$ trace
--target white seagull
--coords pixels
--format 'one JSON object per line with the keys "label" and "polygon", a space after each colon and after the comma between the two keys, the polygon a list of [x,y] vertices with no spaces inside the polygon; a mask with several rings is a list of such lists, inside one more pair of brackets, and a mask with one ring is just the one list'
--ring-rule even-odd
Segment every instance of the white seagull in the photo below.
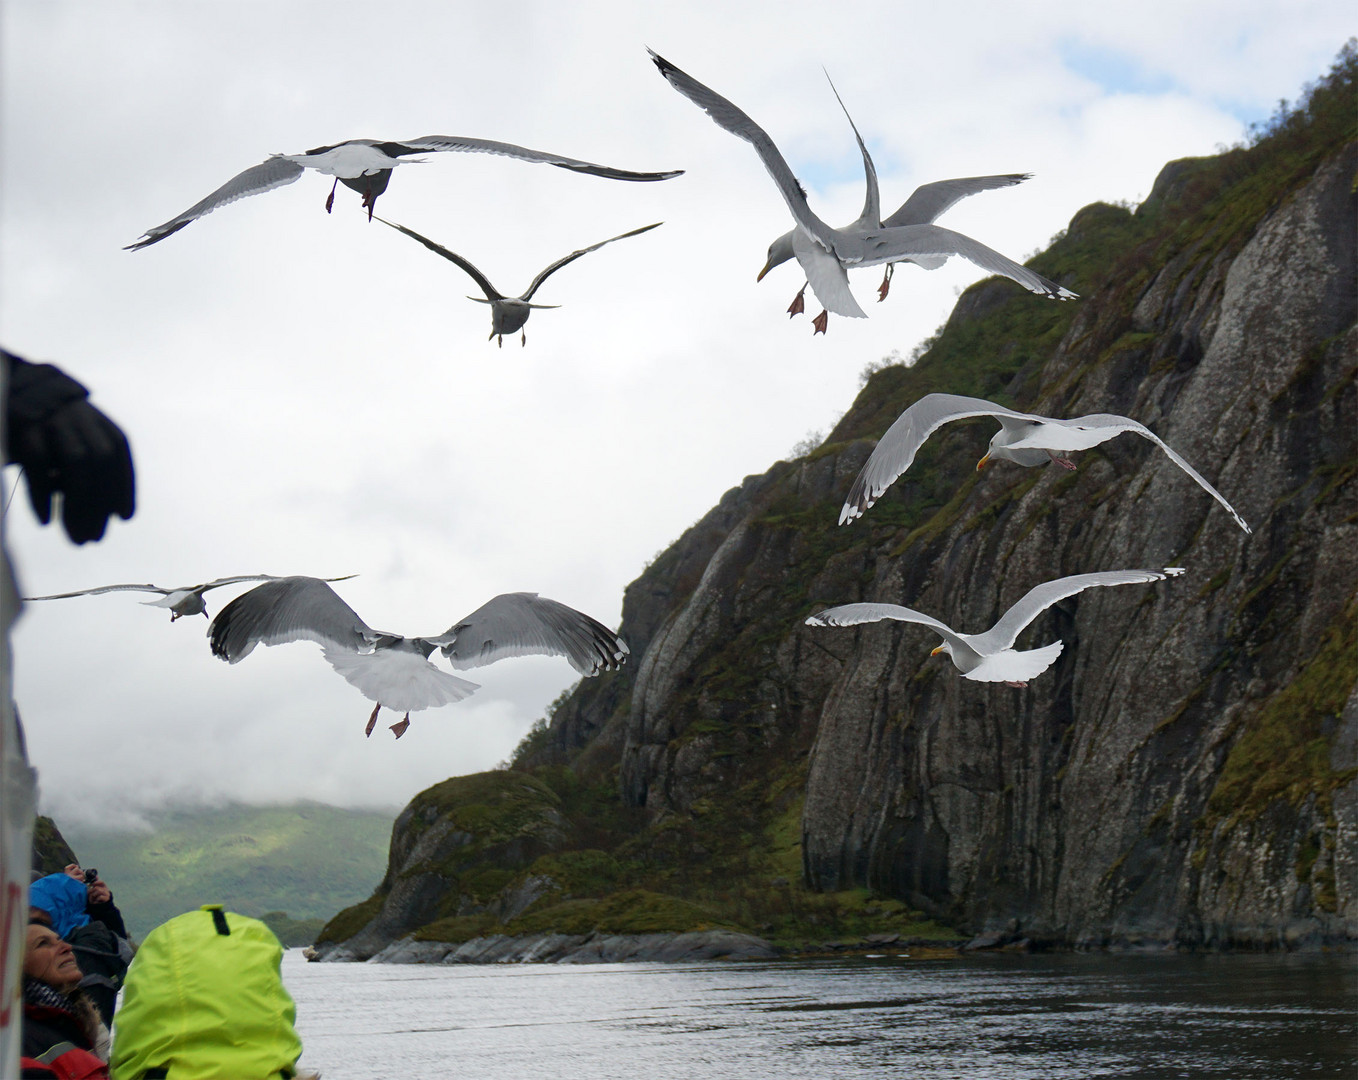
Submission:
{"label": "white seagull", "polygon": [[806,623],[813,626],[847,626],[889,619],[920,624],[937,632],[944,640],[931,654],[947,653],[964,678],[975,681],[998,682],[1019,688],[1052,665],[1064,647],[1060,640],[1039,649],[1017,650],[1012,647],[1020,632],[1056,602],[1092,587],[1154,582],[1184,573],[1183,568],[1171,567],[1161,570],[1108,571],[1064,577],[1035,586],[1004,613],[990,630],[974,635],[958,633],[937,619],[903,606],[880,603],[855,603],[831,608],[808,617]]}
{"label": "white seagull", "polygon": [[[530,304],[531,297],[551,274],[582,256],[615,241],[641,234],[659,226],[659,222],[630,231],[575,251],[557,260],[538,273],[526,291],[518,297],[507,297],[498,291],[481,271],[466,259],[405,226],[379,218],[378,221],[400,231],[463,269],[484,292],[486,298],[471,297],[467,298],[491,305],[492,327],[489,339],[498,339],[502,348],[503,336],[523,328],[533,308],[554,308],[560,305]],[[526,346],[526,333],[522,333],[521,344]]]}
{"label": "white seagull", "polygon": [[847,269],[911,260],[926,266],[958,254],[989,272],[1009,277],[1029,290],[1056,299],[1072,299],[1077,295],[967,236],[932,224],[902,225],[890,228],[852,227],[841,230],[830,227],[810,210],[805,192],[770,137],[744,111],[648,49],[661,74],[679,92],[705,111],[723,129],[752,144],[796,221],[792,242],[793,252],[806,275],[808,283],[826,310],[816,318],[814,334],[825,332],[829,312],[855,318],[867,317],[849,290]]}
{"label": "white seagull", "polygon": [[[831,87],[853,130],[864,165],[866,186],[865,203],[859,218],[839,231],[866,230],[933,224],[935,220],[962,199],[981,192],[1015,185],[1031,178],[1031,174],[1007,174],[949,179],[922,185],[886,220],[881,218],[879,185],[874,163],[834,84],[830,81]],[[757,277],[758,282],[773,268],[794,258],[794,231],[789,231],[776,239],[769,247],[766,264]],[[921,255],[900,260],[914,263],[926,270],[938,269],[948,260],[948,255]],[[885,301],[888,291],[895,263],[887,263],[882,283],[878,290],[878,302]],[[804,310],[803,287],[787,310],[793,317]]]}
{"label": "white seagull", "polygon": [[1247,534],[1252,530],[1228,501],[1193,467],[1150,430],[1128,417],[1111,414],[1092,414],[1065,420],[1014,411],[984,399],[934,392],[914,403],[888,428],[854,482],[838,519],[841,525],[859,518],[913,462],[915,455],[930,434],[949,421],[978,416],[990,416],[998,419],[1003,427],[991,438],[989,451],[977,464],[978,471],[993,459],[1009,460],[1026,467],[1053,463],[1072,470],[1077,467],[1064,453],[1088,449],[1129,431],[1153,442],[1227,511]]}
{"label": "white seagull", "polygon": [[340,182],[361,193],[371,220],[376,198],[385,191],[395,166],[424,160],[411,155],[433,152],[472,152],[506,156],[529,162],[542,163],[610,179],[633,181],[663,181],[682,174],[682,170],[658,172],[632,172],[490,140],[438,135],[431,135],[404,141],[356,139],[317,148],[298,154],[274,154],[262,163],[244,171],[181,214],[150,230],[124,250],[139,250],[161,240],[221,206],[295,182],[308,168],[336,178],[325,204],[327,212],[331,212],[336,188]]}
{"label": "white seagull", "polygon": [[297,576],[272,580],[237,597],[218,614],[208,629],[212,654],[234,665],[261,643],[270,646],[304,639],[321,644],[326,661],[366,697],[376,702],[364,732],[370,736],[382,705],[406,715],[390,727],[399,739],[409,726],[409,713],[461,700],[479,688],[477,684],[452,676],[427,660],[436,648],[459,670],[486,665],[505,657],[529,655],[560,655],[585,677],[621,666],[630,652],[622,639],[592,618],[561,603],[528,592],[500,594],[438,636],[410,637],[372,629],[327,584],[315,578]]}
{"label": "white seagull", "polygon": [[[206,591],[238,582],[276,580],[277,575],[257,574],[219,578],[203,584],[173,588],[165,588],[151,584],[117,584],[65,593],[23,598],[25,602],[58,599],[120,591],[139,591],[162,594],[160,599],[142,602],[146,606],[156,606],[171,609],[171,623],[184,616],[201,614],[208,618],[203,595]],[[329,581],[347,580],[355,575],[320,580]]]}

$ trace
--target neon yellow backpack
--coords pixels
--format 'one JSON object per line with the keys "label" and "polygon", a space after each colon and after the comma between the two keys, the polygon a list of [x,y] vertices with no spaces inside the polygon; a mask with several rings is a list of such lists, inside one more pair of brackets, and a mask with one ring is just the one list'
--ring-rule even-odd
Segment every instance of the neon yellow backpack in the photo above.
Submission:
{"label": "neon yellow backpack", "polygon": [[302,1046],[294,1029],[295,1005],[279,977],[282,949],[276,937],[263,922],[223,910],[221,905],[205,905],[202,909],[172,918],[146,936],[126,975],[122,1005],[115,1015],[115,1037],[110,1067],[113,1080],[273,1080],[294,1077]]}

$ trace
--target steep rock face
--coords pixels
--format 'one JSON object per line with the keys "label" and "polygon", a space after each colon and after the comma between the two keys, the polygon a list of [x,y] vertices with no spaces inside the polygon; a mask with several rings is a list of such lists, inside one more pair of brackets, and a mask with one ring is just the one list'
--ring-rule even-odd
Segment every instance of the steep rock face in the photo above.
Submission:
{"label": "steep rock face", "polygon": [[[863,880],[906,895],[978,928],[1088,944],[1144,941],[1268,945],[1358,937],[1358,883],[1353,876],[1353,707],[1334,720],[1355,679],[1352,629],[1358,550],[1353,465],[1356,452],[1354,177],[1358,156],[1350,145],[1265,219],[1240,252],[1189,248],[1157,271],[1135,305],[1128,328],[1099,354],[1098,300],[1083,310],[1042,372],[1039,401],[1069,415],[1108,410],[1140,418],[1216,481],[1256,530],[1249,537],[1155,447],[1127,437],[1085,455],[1076,475],[990,470],[949,527],[878,559],[862,597],[911,604],[963,629],[981,629],[1032,585],[1052,576],[1109,568],[1184,564],[1190,576],[1151,587],[1098,590],[1064,602],[1038,620],[1027,642],[1066,641],[1055,667],[1024,691],[965,683],[927,659],[928,633],[883,625],[836,634],[846,659],[826,698],[809,776],[805,819],[807,872],[824,886]],[[1316,693],[1285,694],[1310,681]]]}
{"label": "steep rock face", "polygon": [[[975,931],[1081,945],[1166,943],[1274,947],[1358,938],[1355,652],[1356,506],[1355,148],[1350,135],[1305,162],[1257,151],[1171,165],[1136,216],[1114,207],[1087,207],[1043,268],[1087,295],[1068,315],[990,281],[966,293],[935,348],[915,369],[879,372],[821,450],[746,481],[629,589],[623,629],[644,628],[637,667],[613,687],[607,711],[574,703],[607,743],[554,723],[560,751],[581,768],[616,767],[622,796],[660,821],[691,820],[717,802],[770,828],[770,808],[731,802],[730,793],[805,775],[802,848],[807,881],[826,891],[866,884]],[[911,470],[858,524],[835,530],[837,505],[877,437],[904,406],[930,390],[983,394],[1056,415],[1117,411],[1145,422],[1221,488],[1255,529],[1249,536],[1152,444],[1129,435],[1084,454],[1077,473],[997,464],[979,478],[972,468],[993,428],[962,424],[934,435]],[[1156,585],[1092,591],[1055,606],[1024,635],[1022,645],[1066,642],[1058,663],[1025,691],[960,681],[921,628],[810,629],[798,625],[816,607],[867,599],[910,604],[965,630],[981,629],[1036,582],[1093,569],[1186,565],[1188,576]],[[679,564],[692,584],[674,588]]]}

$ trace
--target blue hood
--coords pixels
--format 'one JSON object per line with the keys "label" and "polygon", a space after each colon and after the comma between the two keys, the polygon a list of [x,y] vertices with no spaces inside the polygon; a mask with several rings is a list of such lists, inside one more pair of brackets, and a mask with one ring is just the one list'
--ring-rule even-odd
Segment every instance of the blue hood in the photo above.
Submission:
{"label": "blue hood", "polygon": [[29,904],[48,912],[51,917],[53,930],[63,938],[73,930],[89,923],[89,917],[86,911],[88,893],[85,885],[63,872],[46,876],[31,884],[29,891]]}

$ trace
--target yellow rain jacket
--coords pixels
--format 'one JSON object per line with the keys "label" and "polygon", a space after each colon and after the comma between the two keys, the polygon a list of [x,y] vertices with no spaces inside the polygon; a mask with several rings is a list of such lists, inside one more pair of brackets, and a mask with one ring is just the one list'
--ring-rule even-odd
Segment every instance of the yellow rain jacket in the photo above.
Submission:
{"label": "yellow rain jacket", "polygon": [[223,910],[220,905],[205,905],[202,909],[170,919],[147,935],[126,975],[123,1003],[115,1018],[115,1037],[110,1066],[113,1080],[245,1080],[273,1080],[294,1077],[302,1046],[294,1029],[295,1005],[279,977],[282,949],[276,937],[263,922]]}

